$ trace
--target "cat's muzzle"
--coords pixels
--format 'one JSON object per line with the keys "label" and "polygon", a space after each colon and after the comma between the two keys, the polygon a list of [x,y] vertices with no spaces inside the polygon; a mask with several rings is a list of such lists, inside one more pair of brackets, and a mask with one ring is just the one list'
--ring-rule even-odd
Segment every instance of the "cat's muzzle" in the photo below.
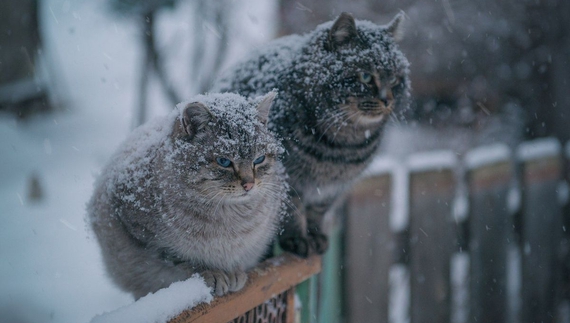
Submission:
{"label": "cat's muzzle", "polygon": [[388,114],[392,112],[393,100],[388,101],[384,102],[380,100],[375,100],[373,101],[365,101],[359,102],[357,106],[359,110],[364,112],[367,114],[377,115],[380,114]]}

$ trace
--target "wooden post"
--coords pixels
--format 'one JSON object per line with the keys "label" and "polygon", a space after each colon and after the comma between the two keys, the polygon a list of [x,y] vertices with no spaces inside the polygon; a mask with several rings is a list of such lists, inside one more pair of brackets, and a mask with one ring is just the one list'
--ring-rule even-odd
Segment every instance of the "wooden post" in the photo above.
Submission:
{"label": "wooden post", "polygon": [[508,313],[507,272],[508,246],[514,242],[513,231],[513,221],[508,209],[507,200],[514,174],[509,147],[505,145],[495,145],[472,150],[466,155],[467,177],[469,192],[469,203],[470,269],[470,322],[489,323],[506,322]]}
{"label": "wooden post", "polygon": [[522,165],[522,180],[523,186],[522,203],[522,227],[521,231],[522,241],[522,304],[521,323],[532,323],[536,322],[549,323],[554,322],[555,310],[559,300],[561,281],[561,273],[560,248],[563,232],[561,208],[557,192],[560,186],[562,167],[559,142],[555,139],[543,139],[521,144],[518,149],[517,155]]}
{"label": "wooden post", "polygon": [[394,235],[390,228],[390,221],[392,185],[392,176],[388,170],[376,172],[363,180],[356,185],[347,200],[346,207],[345,263],[346,269],[345,284],[346,298],[346,322],[356,323],[379,322],[388,322],[389,289],[388,280],[390,267],[394,261]]}
{"label": "wooden post", "polygon": [[452,214],[452,207],[455,196],[456,182],[454,171],[457,164],[455,155],[451,152],[435,152],[418,154],[411,156],[409,161],[410,177],[410,252],[411,322],[416,323],[450,322],[451,297],[450,284],[450,262],[456,239]]}

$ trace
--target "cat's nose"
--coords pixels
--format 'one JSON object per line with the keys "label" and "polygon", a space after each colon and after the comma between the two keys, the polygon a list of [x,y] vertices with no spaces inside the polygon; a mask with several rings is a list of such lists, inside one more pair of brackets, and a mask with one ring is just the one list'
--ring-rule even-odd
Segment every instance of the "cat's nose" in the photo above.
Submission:
{"label": "cat's nose", "polygon": [[253,182],[248,182],[243,184],[242,183],[242,187],[243,187],[245,191],[249,191],[253,188],[254,184]]}
{"label": "cat's nose", "polygon": [[379,95],[379,99],[386,105],[389,104],[387,103],[393,99],[393,94],[390,88],[382,88],[380,91]]}

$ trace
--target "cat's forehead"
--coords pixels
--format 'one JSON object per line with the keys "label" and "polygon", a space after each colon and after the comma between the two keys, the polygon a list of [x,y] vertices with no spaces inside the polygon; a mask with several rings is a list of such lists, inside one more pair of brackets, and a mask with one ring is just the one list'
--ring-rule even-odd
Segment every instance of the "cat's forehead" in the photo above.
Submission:
{"label": "cat's forehead", "polygon": [[243,128],[238,126],[228,127],[227,125],[216,128],[213,134],[212,143],[212,154],[233,159],[251,159],[263,154],[278,154],[279,152],[277,143],[269,132],[258,126],[254,126],[252,131],[247,131]]}
{"label": "cat's forehead", "polygon": [[[332,51],[323,46],[320,51],[312,53],[314,57],[313,61],[317,60],[330,69],[333,74],[338,73],[344,74],[348,73],[352,73],[356,70],[371,70],[379,72],[382,74],[404,74],[409,64],[407,60],[394,41],[388,34],[384,26],[377,25],[368,21],[356,21],[356,24],[358,36],[357,40],[344,45]],[[330,31],[330,27],[327,23],[320,28],[320,40],[321,44],[325,44],[328,40],[328,34]]]}

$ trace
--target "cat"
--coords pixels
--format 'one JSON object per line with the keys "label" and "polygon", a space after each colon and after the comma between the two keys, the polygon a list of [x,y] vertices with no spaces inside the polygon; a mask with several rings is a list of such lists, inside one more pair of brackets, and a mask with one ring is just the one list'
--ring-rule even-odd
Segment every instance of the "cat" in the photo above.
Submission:
{"label": "cat", "polygon": [[280,218],[283,214],[287,188],[284,178],[284,169],[278,157],[283,153],[283,146],[267,128],[267,115],[276,93],[272,91],[265,96],[249,100],[236,94],[212,94],[196,96],[191,104],[181,105],[169,116],[152,121],[136,129],[119,149],[96,181],[94,194],[87,207],[91,226],[100,244],[107,271],[115,283],[138,298],[199,273],[217,296],[242,289],[247,279],[245,271],[256,265],[274,238]]}
{"label": "cat", "polygon": [[289,207],[288,213],[293,214],[285,219],[279,241],[281,248],[305,257],[313,253],[322,254],[328,248],[328,239],[322,228],[322,220],[325,213],[367,166],[375,153],[380,142],[384,125],[393,112],[400,113],[409,107],[410,89],[408,61],[399,49],[396,43],[402,36],[403,13],[398,14],[388,25],[380,26],[367,21],[356,21],[349,13],[342,13],[335,21],[320,25],[313,31],[304,35],[291,35],[275,40],[254,53],[252,57],[226,72],[213,84],[212,90],[222,92],[236,92],[246,96],[256,95],[275,89],[280,92],[270,112],[269,127],[282,139],[286,152],[283,157],[290,187],[289,195],[295,207]]}

